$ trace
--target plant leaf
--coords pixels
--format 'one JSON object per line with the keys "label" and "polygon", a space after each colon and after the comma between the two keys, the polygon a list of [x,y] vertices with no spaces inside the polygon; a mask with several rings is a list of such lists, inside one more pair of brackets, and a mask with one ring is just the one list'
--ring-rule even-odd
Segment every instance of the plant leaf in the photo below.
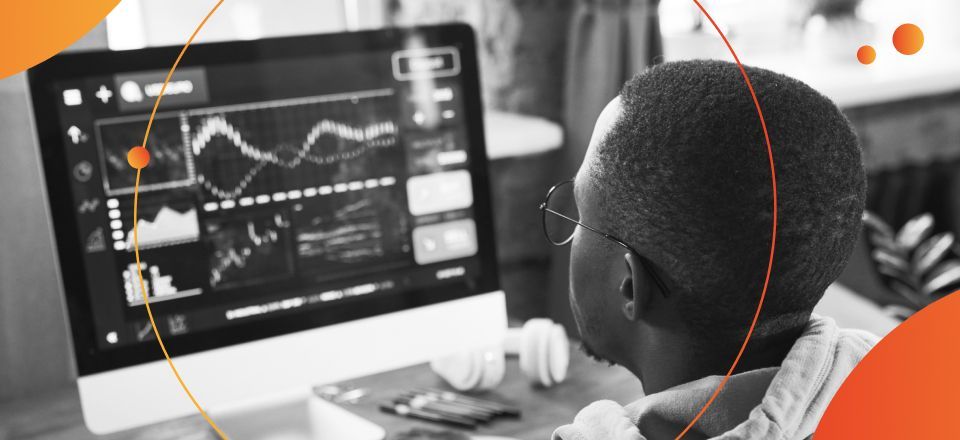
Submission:
{"label": "plant leaf", "polygon": [[934,219],[932,215],[928,213],[924,213],[908,221],[900,230],[896,237],[896,242],[907,249],[913,249],[923,240],[929,236],[934,225]]}
{"label": "plant leaf", "polygon": [[883,236],[877,233],[869,234],[869,238],[871,242],[875,247],[880,248],[892,254],[902,258],[906,258],[908,254],[908,250],[902,247],[891,237]]}
{"label": "plant leaf", "polygon": [[872,252],[872,257],[877,264],[889,266],[908,274],[910,273],[910,266],[907,260],[886,250],[878,248]]}
{"label": "plant leaf", "polygon": [[911,292],[916,293],[917,290],[914,283],[910,279],[908,275],[892,267],[884,265],[879,265],[877,268],[878,272],[884,277],[887,285],[892,289],[895,283],[907,287]]}
{"label": "plant leaf", "polygon": [[943,262],[932,270],[920,289],[920,293],[926,295],[930,295],[944,288],[960,283],[960,261],[954,259]]}
{"label": "plant leaf", "polygon": [[862,217],[862,221],[865,228],[883,237],[886,237],[893,240],[894,236],[894,232],[892,227],[877,215],[869,211],[864,211]]}
{"label": "plant leaf", "polygon": [[890,316],[891,316],[900,320],[905,320],[914,314],[916,310],[900,305],[891,304],[884,307],[883,311]]}
{"label": "plant leaf", "polygon": [[918,246],[913,256],[912,263],[912,267],[915,274],[921,277],[939,261],[948,254],[955,241],[954,235],[949,232],[945,232],[933,236]]}
{"label": "plant leaf", "polygon": [[886,280],[887,287],[907,300],[917,309],[923,308],[925,306],[930,302],[928,298],[920,295],[915,287],[906,284],[897,279],[891,277]]}

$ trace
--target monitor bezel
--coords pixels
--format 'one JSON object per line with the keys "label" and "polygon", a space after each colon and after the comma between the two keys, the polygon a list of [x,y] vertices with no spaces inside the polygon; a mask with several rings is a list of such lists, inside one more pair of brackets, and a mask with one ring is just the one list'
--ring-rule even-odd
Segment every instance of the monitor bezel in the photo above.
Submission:
{"label": "monitor bezel", "polygon": [[[493,216],[489,190],[489,177],[483,126],[483,117],[474,32],[469,25],[456,23],[439,25],[288,37],[191,45],[178,67],[255,62],[294,57],[332,55],[351,52],[402,49],[401,43],[415,34],[428,46],[457,46],[461,52],[461,81],[465,119],[474,123],[466,124],[472,159],[469,165],[474,191],[474,215],[477,231],[480,278],[462,283],[408,291],[401,295],[383,296],[372,307],[361,309],[338,303],[324,309],[270,318],[208,331],[189,337],[165,337],[172,356],[186,355],[359,319],[463,298],[500,290],[493,230]],[[151,343],[101,350],[97,346],[87,279],[82,264],[72,264],[83,259],[74,206],[65,151],[67,146],[61,134],[54,84],[60,81],[125,72],[168,69],[181,50],[178,45],[125,51],[103,51],[60,54],[29,70],[28,79],[44,174],[63,288],[78,374],[84,376],[164,359],[158,344]]]}

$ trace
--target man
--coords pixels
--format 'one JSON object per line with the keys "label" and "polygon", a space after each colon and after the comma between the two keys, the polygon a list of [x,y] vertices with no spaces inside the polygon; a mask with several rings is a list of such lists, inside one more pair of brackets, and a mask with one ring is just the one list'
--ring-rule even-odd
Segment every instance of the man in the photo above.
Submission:
{"label": "man", "polygon": [[[573,182],[556,188],[545,204],[549,239],[562,245],[555,223],[579,221],[571,230],[570,303],[587,353],[627,368],[641,380],[647,396],[624,407],[609,401],[596,402],[581,411],[572,424],[556,429],[554,440],[674,439],[695,416],[719,384],[740,348],[760,298],[770,253],[773,197],[766,141],[752,100],[737,65],[716,61],[695,61],[662,64],[632,78],[600,114],[585,158]],[[763,311],[735,374],[685,439],[801,439],[809,437],[844,378],[877,340],[870,333],[839,329],[832,320],[811,314],[814,306],[842,270],[858,236],[865,195],[865,177],[858,140],[847,120],[832,102],[799,81],[763,69],[747,68],[767,123],[775,161],[779,212],[774,262]],[[575,205],[558,203],[566,190]]]}

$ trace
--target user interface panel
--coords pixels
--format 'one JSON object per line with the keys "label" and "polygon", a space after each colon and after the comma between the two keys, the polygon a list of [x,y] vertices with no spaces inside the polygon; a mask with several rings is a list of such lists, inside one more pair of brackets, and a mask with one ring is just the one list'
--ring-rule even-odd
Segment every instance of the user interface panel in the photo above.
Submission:
{"label": "user interface panel", "polygon": [[[144,295],[149,299],[160,331],[191,351],[259,337],[271,323],[279,325],[274,333],[332,323],[476,293],[493,285],[481,276],[492,258],[486,188],[485,163],[472,45],[468,38],[442,38],[438,29],[397,33],[390,39],[374,33],[193,46],[167,86],[146,142],[151,159],[140,175],[137,231],[144,290],[134,261],[134,191],[137,175],[125,157],[132,146],[141,145],[150,113],[168,70],[161,68],[129,69],[122,61],[137,55],[121,53],[105,56],[118,70],[66,77],[33,86],[46,88],[34,100],[54,98],[56,144],[46,135],[43,148],[61,148],[56,161],[47,157],[48,180],[67,183],[62,200],[51,194],[53,204],[69,206],[72,221],[56,218],[60,248],[73,247],[81,258],[61,262],[64,271],[81,271],[84,288],[67,285],[67,295],[86,295],[85,301],[72,301],[91,335],[90,353],[110,353],[137,346],[155,349],[155,337],[144,309]],[[233,59],[214,53],[217,47],[246,56]],[[274,57],[268,49],[274,45],[285,47]],[[329,45],[340,50],[309,50]]]}

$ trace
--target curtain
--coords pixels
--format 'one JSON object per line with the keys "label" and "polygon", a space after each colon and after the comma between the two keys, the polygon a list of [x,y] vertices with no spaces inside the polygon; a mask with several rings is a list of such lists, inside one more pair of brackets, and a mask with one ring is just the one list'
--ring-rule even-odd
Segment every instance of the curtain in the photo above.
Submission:
{"label": "curtain", "polygon": [[565,171],[572,174],[577,168],[582,160],[597,117],[607,103],[617,95],[623,83],[637,73],[662,59],[662,43],[657,12],[658,0],[579,0],[572,17],[568,49],[564,91],[564,122],[567,133]]}
{"label": "curtain", "polygon": [[[662,44],[657,7],[660,0],[578,0],[571,18],[564,83],[564,120],[566,139],[562,163],[557,168],[557,180],[572,177],[582,161],[597,118],[607,103],[617,95],[624,82],[647,67],[662,60]],[[564,324],[570,333],[577,333],[567,300],[569,285],[569,247],[554,247],[551,253],[551,269],[547,313],[555,320]]]}

